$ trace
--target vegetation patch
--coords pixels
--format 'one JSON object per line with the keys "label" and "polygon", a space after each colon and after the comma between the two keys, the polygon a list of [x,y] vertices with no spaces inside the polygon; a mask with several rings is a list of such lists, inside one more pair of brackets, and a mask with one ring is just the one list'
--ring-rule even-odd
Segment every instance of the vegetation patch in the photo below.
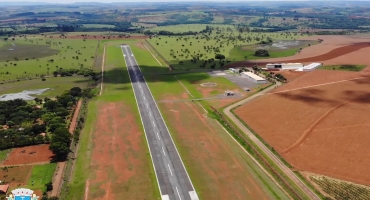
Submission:
{"label": "vegetation patch", "polygon": [[7,149],[5,150],[1,150],[0,153],[0,162],[4,161],[11,151],[13,149]]}
{"label": "vegetation patch", "polygon": [[41,58],[54,55],[58,53],[60,51],[55,49],[50,48],[50,46],[46,45],[42,45],[22,44],[14,43],[14,45],[12,44],[7,44],[1,47],[0,48],[0,62],[7,61],[12,61],[25,60]]}
{"label": "vegetation patch", "polygon": [[310,176],[311,181],[312,181],[320,187],[323,191],[329,195],[334,199],[370,199],[370,188],[368,187],[355,184],[323,176]]}
{"label": "vegetation patch", "polygon": [[334,65],[322,66],[318,68],[321,69],[330,70],[334,70],[351,71],[360,71],[366,67],[366,65],[355,65],[349,64],[345,64],[343,65]]}
{"label": "vegetation patch", "polygon": [[52,189],[52,185],[50,188],[50,183],[52,182],[52,178],[54,174],[57,164],[55,163],[51,163],[49,164],[37,165],[33,167],[31,176],[29,180],[28,181],[27,187],[31,189],[39,189],[43,191],[43,192],[48,191],[50,191]]}

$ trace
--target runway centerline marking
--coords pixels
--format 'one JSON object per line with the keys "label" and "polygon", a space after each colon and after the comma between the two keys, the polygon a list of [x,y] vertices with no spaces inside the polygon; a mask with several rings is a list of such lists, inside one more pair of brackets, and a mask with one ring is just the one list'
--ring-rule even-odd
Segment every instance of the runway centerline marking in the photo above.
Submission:
{"label": "runway centerline marking", "polygon": [[180,195],[177,187],[176,186],[177,193],[179,197],[180,200],[181,200],[181,196]]}
{"label": "runway centerline marking", "polygon": [[163,151],[165,157],[166,156],[163,145],[162,148]]}
{"label": "runway centerline marking", "polygon": [[156,133],[159,140],[160,140],[160,138],[158,132]]}
{"label": "runway centerline marking", "polygon": [[[171,169],[168,163],[168,166],[171,176],[173,176]],[[177,189],[177,188],[176,187],[176,189]]]}
{"label": "runway centerline marking", "polygon": [[152,122],[154,127],[156,126],[154,122],[155,121]]}

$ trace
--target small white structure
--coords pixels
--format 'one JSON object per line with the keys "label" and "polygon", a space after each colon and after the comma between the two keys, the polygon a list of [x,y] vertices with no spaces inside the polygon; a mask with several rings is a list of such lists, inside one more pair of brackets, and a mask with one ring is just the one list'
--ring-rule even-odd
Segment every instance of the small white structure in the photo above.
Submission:
{"label": "small white structure", "polygon": [[323,63],[312,63],[308,65],[307,65],[302,68],[302,71],[311,71],[323,65],[321,64]]}
{"label": "small white structure", "polygon": [[289,70],[303,68],[304,65],[301,63],[269,63],[271,64],[267,64],[266,67],[268,69],[274,69]]}
{"label": "small white structure", "polygon": [[235,73],[236,73],[236,69],[232,68],[229,68],[230,72]]}
{"label": "small white structure", "polygon": [[267,83],[266,79],[263,78],[253,73],[249,72],[242,72],[241,74],[242,76],[247,78],[255,83],[260,84]]}

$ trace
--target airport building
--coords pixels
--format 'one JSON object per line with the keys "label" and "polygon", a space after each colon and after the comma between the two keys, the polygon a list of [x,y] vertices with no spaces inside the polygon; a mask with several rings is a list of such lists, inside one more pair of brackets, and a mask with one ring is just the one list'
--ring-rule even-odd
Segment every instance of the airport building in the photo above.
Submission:
{"label": "airport building", "polygon": [[302,71],[311,71],[323,65],[321,64],[323,63],[312,63],[308,65],[307,65],[302,68]]}
{"label": "airport building", "polygon": [[267,64],[266,67],[268,70],[271,69],[290,70],[294,70],[298,69],[303,68],[304,65],[301,63],[274,63],[272,64]]}
{"label": "airport building", "polygon": [[260,84],[267,83],[267,80],[253,73],[249,72],[242,72],[241,75],[246,78],[247,78],[255,83]]}

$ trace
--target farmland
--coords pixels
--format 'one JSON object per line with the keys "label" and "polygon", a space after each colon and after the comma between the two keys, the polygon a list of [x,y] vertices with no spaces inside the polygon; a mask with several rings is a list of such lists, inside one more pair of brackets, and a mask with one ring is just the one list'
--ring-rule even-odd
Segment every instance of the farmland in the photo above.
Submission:
{"label": "farmland", "polygon": [[4,162],[3,164],[4,166],[8,165],[19,165],[37,163],[49,163],[52,159],[54,155],[49,149],[49,145],[40,145],[36,146],[33,146],[17,148],[14,148],[7,158]]}
{"label": "farmland", "polygon": [[[29,38],[15,37],[13,42],[9,37],[8,41],[1,41],[0,46],[3,46],[0,50],[2,56],[0,60],[0,81],[6,81],[20,79],[39,78],[43,76],[52,76],[54,71],[61,68],[66,69],[74,69],[91,68],[93,63],[98,42],[93,40],[73,40],[48,38],[40,36],[36,37],[35,36]],[[9,46],[12,50],[9,50]]]}
{"label": "farmland", "polygon": [[[369,75],[365,73],[320,70],[316,70],[290,82],[290,83],[279,88],[274,92],[259,99],[236,109],[236,114],[241,118],[268,143],[286,159],[295,169],[307,171],[357,183],[367,185],[369,180],[365,172],[369,163],[362,159],[366,153],[366,143],[370,138],[366,136],[369,114],[368,93]],[[289,104],[289,110],[286,109]]]}
{"label": "farmland", "polygon": [[360,71],[366,67],[366,65],[326,65],[328,66],[323,66],[318,69],[332,70],[336,70],[349,71]]}
{"label": "farmland", "polygon": [[[148,40],[150,44],[160,52],[165,59],[169,61],[172,66],[177,69],[199,68],[203,62],[211,59],[215,59],[215,54],[220,54],[225,55],[227,61],[222,64],[219,62],[213,61],[203,67],[210,68],[212,63],[215,64],[215,68],[218,68],[226,63],[248,59],[257,59],[257,57],[250,57],[251,51],[241,49],[241,46],[252,45],[270,38],[275,41],[280,40],[294,40],[302,36],[301,34],[293,33],[266,33],[240,32],[234,27],[230,25],[209,25],[206,33],[196,35],[176,36],[164,36],[158,35]],[[178,27],[165,27],[164,30],[174,30],[191,31],[205,28],[201,25],[177,25],[181,28],[175,29]],[[271,53],[276,57],[289,56],[293,55],[297,52],[298,48],[296,47],[282,51],[277,51],[277,53]],[[155,30],[164,29],[161,27],[156,27]]]}

